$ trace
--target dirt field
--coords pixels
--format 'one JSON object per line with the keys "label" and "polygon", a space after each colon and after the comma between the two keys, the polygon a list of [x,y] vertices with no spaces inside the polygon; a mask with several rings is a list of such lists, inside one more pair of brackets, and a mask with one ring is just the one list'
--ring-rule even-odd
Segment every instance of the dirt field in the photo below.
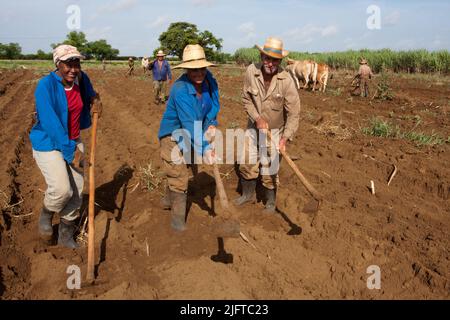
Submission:
{"label": "dirt field", "polygon": [[[151,78],[143,77],[139,69],[131,79],[124,76],[126,70],[117,68],[104,73],[98,69],[86,70],[103,99],[104,114],[99,123],[96,171],[98,213],[96,217],[96,285],[74,290],[66,289],[67,266],[79,265],[84,279],[87,259],[86,248],[71,251],[55,246],[45,246],[38,240],[37,221],[46,185],[33,159],[28,134],[33,120],[35,84],[44,73],[31,70],[0,70],[0,147],[2,151],[0,166],[0,299],[337,299],[448,299],[450,291],[450,201],[450,143],[420,147],[408,140],[379,138],[362,134],[361,128],[368,126],[370,117],[378,116],[398,124],[402,130],[436,133],[446,139],[450,136],[450,79],[422,76],[394,76],[393,88],[396,98],[392,101],[371,101],[349,95],[345,83],[350,83],[351,75],[344,72],[336,73],[326,94],[300,91],[302,106],[300,125],[294,142],[287,147],[296,163],[326,199],[313,223],[312,217],[301,210],[310,197],[284,161],[282,165],[277,205],[279,212],[274,215],[263,214],[263,203],[243,206],[240,217],[242,230],[257,249],[238,238],[225,240],[224,246],[209,233],[215,186],[211,168],[202,167],[199,176],[190,184],[188,230],[180,236],[169,228],[169,212],[162,210],[159,201],[164,186],[150,192],[136,185],[140,180],[140,168],[150,165],[158,174],[161,165],[157,132],[164,107],[154,105]],[[243,69],[236,67],[211,69],[219,81],[221,93],[220,129],[240,127],[245,129],[246,117],[240,104]],[[238,179],[231,164],[220,166],[229,198],[239,196],[236,187]],[[366,285],[367,269],[371,264],[381,267],[381,290],[369,290]],[[386,183],[394,163],[399,169],[389,187]],[[83,138],[89,151],[90,131],[84,131]],[[369,192],[370,179],[375,182],[376,194]],[[126,163],[133,171],[123,170]]]}

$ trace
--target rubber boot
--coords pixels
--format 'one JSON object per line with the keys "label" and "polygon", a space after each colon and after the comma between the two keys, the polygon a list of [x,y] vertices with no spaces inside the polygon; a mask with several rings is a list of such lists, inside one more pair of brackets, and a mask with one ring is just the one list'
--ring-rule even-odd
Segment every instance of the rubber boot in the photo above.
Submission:
{"label": "rubber boot", "polygon": [[44,206],[41,211],[38,224],[40,237],[44,240],[49,241],[51,240],[53,235],[52,220],[54,214],[55,213],[49,210]]}
{"label": "rubber boot", "polygon": [[239,206],[244,204],[248,202],[254,201],[255,199],[256,179],[248,180],[243,179],[241,178],[242,191],[242,195],[236,199],[234,201],[235,204]]}
{"label": "rubber boot", "polygon": [[165,211],[171,208],[171,204],[170,191],[169,187],[166,187],[166,189],[165,194],[161,200],[161,205]]}
{"label": "rubber boot", "polygon": [[182,193],[170,191],[171,209],[171,224],[172,228],[178,231],[183,231],[186,229],[186,225],[185,221],[186,217],[186,209],[187,195],[186,193]]}
{"label": "rubber boot", "polygon": [[265,209],[262,211],[265,213],[273,213],[275,212],[276,204],[276,193],[275,189],[269,189],[265,188],[265,192],[266,200]]}
{"label": "rubber boot", "polygon": [[58,240],[58,245],[64,246],[65,247],[75,249],[73,248],[78,248],[79,246],[75,241],[73,237],[76,227],[75,221],[69,221],[62,218],[61,217],[58,231],[59,235]]}

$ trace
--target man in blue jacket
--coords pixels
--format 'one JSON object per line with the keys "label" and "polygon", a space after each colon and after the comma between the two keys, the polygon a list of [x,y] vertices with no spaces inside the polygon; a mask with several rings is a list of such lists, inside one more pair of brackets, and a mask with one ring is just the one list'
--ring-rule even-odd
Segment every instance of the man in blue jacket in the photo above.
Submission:
{"label": "man in blue jacket", "polygon": [[155,98],[155,103],[158,105],[165,102],[167,98],[167,86],[168,88],[167,82],[172,80],[172,76],[170,66],[167,60],[164,59],[165,55],[162,50],[159,50],[156,56],[158,58],[149,64],[149,69],[151,69],[153,74],[153,83]]}
{"label": "man in blue jacket", "polygon": [[80,60],[84,58],[75,47],[68,45],[61,45],[54,49],[53,58],[57,69],[40,80],[35,91],[35,100],[37,120],[30,133],[30,138],[33,151],[33,156],[47,183],[47,188],[44,199],[44,204],[39,217],[39,231],[41,238],[47,241],[51,240],[53,235],[52,220],[54,213],[58,213],[60,217],[58,244],[70,248],[79,247],[73,238],[75,230],[75,221],[78,217],[82,200],[84,147],[81,141],[80,130],[89,128],[91,124],[91,113],[96,112],[100,115],[102,107],[98,96],[94,90],[88,76],[81,71]]}
{"label": "man in blue jacket", "polygon": [[194,157],[193,169],[203,159],[204,163],[211,164],[215,161],[215,154],[208,138],[214,136],[215,128],[217,124],[216,118],[220,108],[218,86],[216,81],[206,67],[214,65],[207,61],[203,48],[199,45],[187,45],[183,53],[183,62],[174,68],[183,68],[187,71],[174,83],[160,126],[158,137],[160,141],[160,151],[167,180],[167,186],[166,195],[163,200],[163,206],[171,209],[171,226],[178,231],[185,230],[186,205],[189,174],[188,167]]}

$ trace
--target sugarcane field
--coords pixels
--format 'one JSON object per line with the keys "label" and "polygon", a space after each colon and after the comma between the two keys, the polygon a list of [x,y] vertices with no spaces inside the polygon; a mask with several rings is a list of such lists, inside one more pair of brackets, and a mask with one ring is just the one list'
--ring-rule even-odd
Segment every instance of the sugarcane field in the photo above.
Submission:
{"label": "sugarcane field", "polygon": [[[435,42],[425,43],[403,21],[415,18],[415,10],[396,0],[382,10],[381,28],[368,28],[371,17],[367,5],[351,2],[357,18],[328,21],[304,17],[293,21],[242,5],[246,16],[218,22],[218,12],[227,12],[237,3],[216,1],[171,1],[142,19],[139,12],[156,5],[139,1],[113,1],[75,2],[71,12],[63,2],[42,8],[59,15],[60,21],[38,23],[26,38],[19,27],[31,22],[13,21],[16,9],[7,1],[0,1],[0,101],[0,300],[448,300],[450,296],[450,47],[446,1],[424,4],[424,16],[435,12]],[[282,1],[252,4],[283,13],[303,8],[303,2]],[[365,36],[353,37],[354,44],[344,47],[347,24]],[[132,15],[135,26],[123,37],[119,30]],[[81,28],[70,29],[68,24],[77,22],[77,9],[82,11]],[[172,5],[185,9],[186,13],[172,11]],[[271,28],[258,19],[263,17],[273,24]],[[413,40],[402,46],[407,33]],[[339,10],[327,4],[322,9]]]}

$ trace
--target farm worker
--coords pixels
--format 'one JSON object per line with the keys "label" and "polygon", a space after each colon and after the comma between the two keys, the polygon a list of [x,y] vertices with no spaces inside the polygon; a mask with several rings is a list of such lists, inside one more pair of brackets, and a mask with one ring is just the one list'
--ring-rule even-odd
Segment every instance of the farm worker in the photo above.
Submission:
{"label": "farm worker", "polygon": [[143,68],[143,71],[144,75],[145,75],[149,68],[149,58],[144,56],[142,59],[141,64]]}
{"label": "farm worker", "polygon": [[155,98],[155,103],[158,105],[165,102],[167,98],[167,81],[171,82],[172,78],[171,70],[170,66],[168,62],[165,58],[165,53],[161,50],[159,50],[156,56],[158,58],[149,64],[149,69],[151,69],[153,74],[153,83]]}
{"label": "farm worker", "polygon": [[44,200],[38,223],[40,236],[45,240],[50,240],[53,234],[52,221],[54,213],[58,213],[60,217],[58,244],[70,248],[79,247],[73,238],[76,225],[75,221],[79,216],[79,211],[82,201],[84,157],[84,148],[80,134],[80,130],[89,128],[91,124],[91,113],[96,112],[101,113],[102,107],[100,99],[93,87],[87,74],[81,71],[80,60],[84,58],[75,47],[68,45],[61,45],[53,50],[53,59],[57,69],[40,80],[35,91],[35,100],[37,120],[30,133],[30,138],[33,151],[33,156],[47,184]]}
{"label": "farm worker", "polygon": [[131,76],[134,70],[134,59],[131,57],[129,57],[128,62],[129,69],[127,73],[127,75]]}
{"label": "farm worker", "polygon": [[204,49],[199,45],[187,45],[183,50],[182,63],[173,68],[183,68],[187,71],[174,82],[160,125],[158,136],[160,143],[160,152],[167,181],[166,196],[161,200],[165,208],[171,208],[171,227],[178,231],[185,230],[187,192],[189,175],[188,164],[192,164],[192,171],[197,172],[196,164],[202,161],[211,165],[215,160],[215,154],[210,140],[214,135],[217,124],[216,118],[220,108],[219,99],[218,85],[212,74],[207,68],[214,65],[206,60]]}
{"label": "farm worker", "polygon": [[106,60],[104,57],[102,60],[102,65],[103,71],[106,71]]}
{"label": "farm worker", "polygon": [[[282,59],[288,55],[288,51],[283,50],[283,42],[276,38],[268,37],[263,47],[256,45],[260,52],[261,64],[251,64],[246,70],[242,95],[244,108],[248,116],[248,124],[244,141],[245,159],[241,159],[239,168],[242,191],[242,195],[234,201],[237,206],[254,201],[255,189],[259,175],[261,174],[261,181],[264,188],[266,201],[264,211],[268,213],[275,212],[276,192],[278,181],[278,169],[279,157],[277,149],[285,150],[287,141],[292,139],[298,128],[300,107],[300,99],[293,79],[281,66]],[[266,135],[268,129],[271,129],[272,144]]]}
{"label": "farm worker", "polygon": [[368,65],[367,60],[363,58],[361,58],[359,63],[360,67],[358,73],[355,77],[354,79],[359,78],[360,82],[359,84],[361,97],[368,97],[369,95],[369,81],[373,76],[371,69]]}

